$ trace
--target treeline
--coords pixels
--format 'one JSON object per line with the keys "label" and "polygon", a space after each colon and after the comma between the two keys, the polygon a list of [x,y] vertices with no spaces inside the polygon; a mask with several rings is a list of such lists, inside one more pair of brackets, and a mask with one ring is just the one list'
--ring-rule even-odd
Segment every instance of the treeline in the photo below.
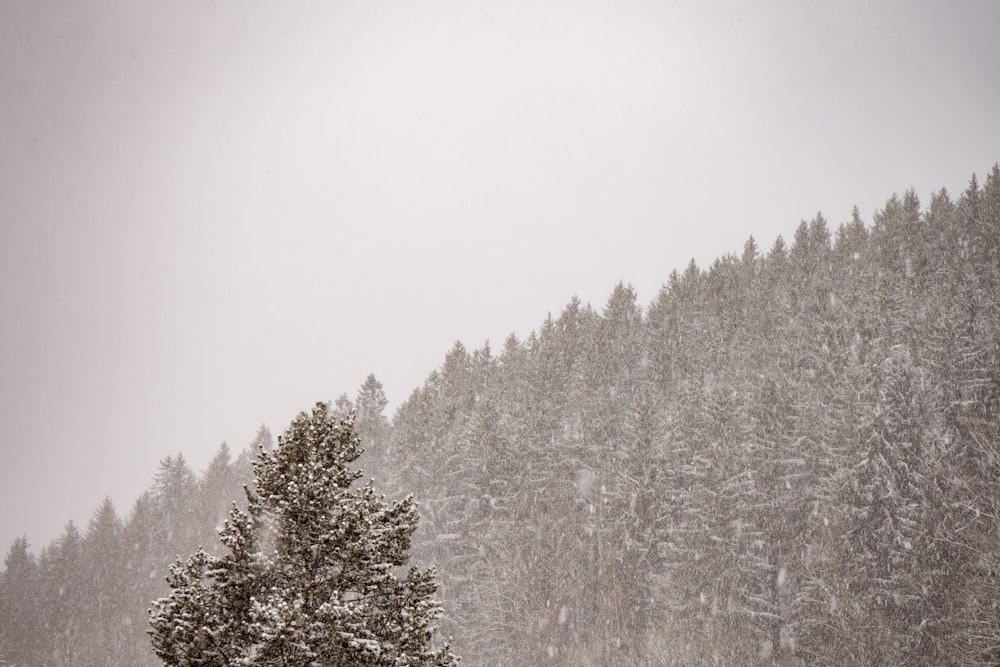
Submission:
{"label": "treeline", "polygon": [[[413,492],[422,507],[415,551],[420,564],[438,566],[443,629],[467,664],[636,665],[940,665],[984,665],[1000,663],[1000,420],[1000,169],[994,167],[981,188],[976,179],[956,198],[941,190],[923,207],[913,192],[891,198],[868,225],[858,216],[832,230],[821,215],[800,225],[788,246],[780,238],[766,251],[749,239],[740,253],[674,273],[645,311],[630,288],[620,284],[600,311],[574,300],[524,340],[509,337],[499,352],[456,346],[389,421],[381,385],[370,376],[353,402],[342,396],[334,405],[342,414],[355,410],[357,430],[368,448],[361,466],[392,494]],[[16,665],[155,664],[145,638],[146,608],[166,588],[162,579],[173,556],[217,544],[212,533],[250,475],[247,454],[233,461],[223,450],[200,479],[177,457],[165,459],[153,488],[122,523],[106,502],[82,535],[73,527],[34,559],[21,539],[10,548],[0,583],[0,654]]]}
{"label": "treeline", "polygon": [[[207,468],[199,474],[192,470],[181,453],[161,459],[151,487],[135,503],[123,519],[109,498],[102,501],[83,531],[70,521],[60,536],[35,555],[26,536],[15,540],[8,550],[0,577],[0,666],[25,667],[103,667],[107,665],[154,666],[162,664],[153,653],[147,632],[150,603],[170,593],[165,578],[177,557],[186,558],[200,546],[215,556],[223,551],[217,531],[227,519],[235,501],[245,509],[244,485],[253,485],[253,462],[260,450],[270,451],[275,442],[267,426],[261,426],[252,441],[235,456],[226,443],[221,444]],[[362,437],[376,442],[384,440],[388,421],[382,414],[387,402],[377,381],[371,376],[353,402],[344,397],[335,402],[335,417],[346,417],[355,404],[369,408],[355,419]],[[359,462],[366,471],[376,465],[369,452]]]}
{"label": "treeline", "polygon": [[0,665],[4,659],[12,666],[79,667],[105,665],[158,665],[146,635],[149,602],[169,592],[165,580],[170,565],[179,555],[188,556],[199,544],[212,551],[220,547],[216,529],[223,524],[234,499],[243,498],[242,487],[252,476],[250,451],[271,447],[271,434],[262,426],[250,447],[234,459],[227,445],[223,443],[201,476],[194,474],[181,454],[161,459],[152,487],[137,500],[123,521],[110,499],[104,499],[83,531],[70,521],[61,536],[34,555],[25,536],[14,541],[7,553],[0,582]]}
{"label": "treeline", "polygon": [[398,409],[386,447],[400,489],[413,490],[423,507],[418,554],[440,568],[448,633],[468,664],[637,665],[994,665],[1000,663],[1000,422],[1000,171],[995,166],[981,188],[975,178],[955,200],[942,190],[923,208],[914,192],[892,197],[867,225],[858,215],[833,230],[821,215],[799,226],[789,247],[780,238],[765,252],[750,238],[740,254],[674,273],[644,313],[631,289],[620,284],[599,312],[575,300],[524,340],[509,338],[497,355],[488,346],[471,352],[457,344],[437,371]]}

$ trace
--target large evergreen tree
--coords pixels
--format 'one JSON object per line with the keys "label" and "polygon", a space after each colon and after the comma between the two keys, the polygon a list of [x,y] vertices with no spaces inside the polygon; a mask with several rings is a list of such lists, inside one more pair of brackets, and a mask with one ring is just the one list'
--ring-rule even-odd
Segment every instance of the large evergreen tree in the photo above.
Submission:
{"label": "large evergreen tree", "polygon": [[235,507],[220,535],[227,554],[215,558],[201,549],[185,562],[176,562],[168,581],[174,592],[153,603],[150,634],[155,652],[168,665],[341,665],[446,666],[458,662],[447,645],[436,649],[432,644],[439,607],[431,598],[436,588],[433,570],[397,572],[407,561],[418,514],[411,497],[390,504],[375,494],[372,485],[355,485],[361,474],[350,467],[362,450],[351,419],[337,421],[326,404],[318,404],[310,414],[302,413],[293,422],[274,451],[262,452],[255,465],[256,489],[248,492],[247,512]]}

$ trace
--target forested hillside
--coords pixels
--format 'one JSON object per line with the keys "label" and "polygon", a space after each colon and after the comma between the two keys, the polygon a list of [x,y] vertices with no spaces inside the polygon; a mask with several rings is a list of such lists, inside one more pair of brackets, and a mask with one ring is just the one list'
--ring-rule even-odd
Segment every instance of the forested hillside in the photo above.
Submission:
{"label": "forested hillside", "polygon": [[[992,665],[1000,662],[1000,276],[1000,168],[994,166],[981,188],[975,178],[957,198],[940,190],[923,206],[914,192],[889,199],[868,224],[858,215],[833,229],[821,215],[800,225],[789,245],[779,238],[766,249],[747,239],[740,253],[671,273],[656,300],[643,309],[631,288],[619,284],[599,310],[575,300],[525,338],[471,351],[458,343],[389,421],[381,385],[371,376],[354,401],[338,399],[337,411],[356,411],[357,431],[368,448],[361,466],[392,494],[413,493],[422,506],[416,560],[439,568],[442,630],[468,665]],[[83,533],[73,526],[35,558],[21,539],[10,547],[0,585],[0,653],[12,665],[156,664],[145,637],[146,609],[164,590],[163,576],[174,555],[217,544],[212,532],[250,474],[246,454],[233,462],[224,448],[200,478],[178,456],[165,458],[153,487],[122,522],[106,502]],[[270,442],[263,429],[254,448]]]}

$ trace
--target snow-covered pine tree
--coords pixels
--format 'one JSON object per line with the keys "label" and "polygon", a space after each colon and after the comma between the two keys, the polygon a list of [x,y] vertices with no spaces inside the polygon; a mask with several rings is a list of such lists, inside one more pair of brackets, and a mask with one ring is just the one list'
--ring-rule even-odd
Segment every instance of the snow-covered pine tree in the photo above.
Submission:
{"label": "snow-covered pine tree", "polygon": [[355,486],[362,473],[349,468],[362,452],[350,418],[337,421],[326,404],[319,403],[311,412],[298,415],[273,451],[263,451],[255,463],[256,489],[247,491],[248,511],[234,507],[220,535],[226,554],[215,558],[201,549],[186,561],[175,563],[167,580],[174,592],[152,604],[149,632],[155,653],[168,665],[340,666],[456,666],[458,659],[447,646],[433,647],[434,626],[440,607],[431,597],[436,588],[434,571],[411,568],[399,577],[397,569],[406,564],[418,514],[412,498],[390,503],[375,495],[372,485]]}

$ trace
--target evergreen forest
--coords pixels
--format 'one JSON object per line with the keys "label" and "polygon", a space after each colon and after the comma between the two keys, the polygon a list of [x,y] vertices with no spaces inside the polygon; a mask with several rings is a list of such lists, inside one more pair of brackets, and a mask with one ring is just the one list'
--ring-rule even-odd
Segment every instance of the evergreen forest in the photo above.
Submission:
{"label": "evergreen forest", "polygon": [[[357,464],[390,499],[414,495],[421,517],[413,542],[414,565],[437,568],[440,631],[466,665],[638,666],[751,665],[997,665],[1000,660],[1000,171],[995,165],[981,184],[976,177],[956,196],[941,189],[923,203],[913,191],[893,196],[866,222],[856,208],[850,220],[833,226],[821,215],[800,224],[791,238],[759,246],[754,238],[705,267],[664,268],[665,284],[650,305],[641,305],[632,287],[619,283],[599,308],[574,299],[527,336],[471,350],[458,342],[391,416],[380,381],[371,375],[356,394],[331,401],[330,411],[353,420],[366,451]],[[240,453],[222,445],[206,471],[194,472],[180,453],[163,458],[148,491],[123,513],[105,500],[85,527],[68,524],[61,536],[35,553],[25,537],[9,545],[0,577],[0,665],[35,666],[159,665],[147,633],[150,602],[167,594],[168,567],[178,555],[219,548],[217,530],[252,479],[251,459],[274,446],[267,427]]]}

